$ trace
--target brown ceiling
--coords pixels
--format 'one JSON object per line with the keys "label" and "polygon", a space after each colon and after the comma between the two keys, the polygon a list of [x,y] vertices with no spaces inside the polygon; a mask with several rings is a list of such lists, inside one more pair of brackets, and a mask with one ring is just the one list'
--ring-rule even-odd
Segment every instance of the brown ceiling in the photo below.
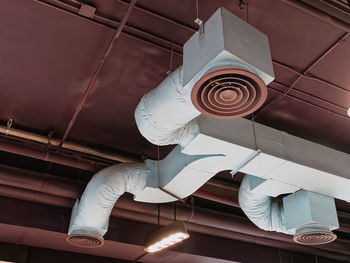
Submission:
{"label": "brown ceiling", "polygon": [[[86,0],[82,2],[96,7],[96,14],[92,19],[78,15],[81,0],[1,0],[0,6],[0,123],[4,126],[9,118],[13,118],[13,127],[44,135],[53,129],[55,138],[62,139],[73,116],[115,32],[127,11],[129,2],[125,0]],[[350,46],[349,25],[303,4],[304,10],[300,10],[298,0],[245,0],[242,6],[239,0],[198,0],[199,16],[204,22],[219,7],[225,7],[267,35],[269,39],[276,78],[269,86],[268,102],[256,114],[256,121],[306,139],[350,153],[350,117],[346,114],[350,104]],[[134,109],[143,95],[155,87],[167,76],[166,72],[182,65],[182,46],[197,29],[195,0],[138,0],[101,70],[68,135],[67,140],[109,151],[122,151],[137,155],[145,155],[156,159],[157,148],[145,140],[138,132],[134,118]],[[182,259],[182,252],[168,257]],[[162,156],[169,151],[170,147],[162,147]],[[161,262],[159,257],[146,262]],[[197,262],[207,262],[198,255]],[[170,64],[172,51],[174,60]]]}
{"label": "brown ceiling", "polygon": [[[0,2],[1,61],[0,72],[0,118],[4,125],[9,117],[13,118],[14,126],[45,135],[51,127],[55,129],[54,137],[61,138],[95,70],[128,6],[126,2],[117,0],[99,1],[84,1],[98,8],[96,18],[90,19],[77,15],[80,1],[30,1],[12,0]],[[155,157],[155,147],[146,141],[138,132],[133,115],[136,106],[143,94],[155,87],[164,79],[169,68],[171,49],[175,51],[172,69],[182,64],[182,46],[195,30],[195,1],[139,0],[133,10],[122,33],[115,44],[68,136],[68,140],[110,149],[117,149],[132,153]],[[350,37],[342,41],[306,74],[318,79],[302,77],[287,95],[269,106],[257,115],[257,121],[307,139],[350,153],[350,120],[346,113],[350,103]],[[240,9],[238,1],[225,1],[199,1],[199,17],[205,21],[219,6],[224,6],[266,34],[269,38],[276,76],[276,80],[270,85],[268,102],[277,98],[299,77],[293,70],[301,73],[345,35],[344,31],[282,1],[273,0],[255,1],[251,0]]]}

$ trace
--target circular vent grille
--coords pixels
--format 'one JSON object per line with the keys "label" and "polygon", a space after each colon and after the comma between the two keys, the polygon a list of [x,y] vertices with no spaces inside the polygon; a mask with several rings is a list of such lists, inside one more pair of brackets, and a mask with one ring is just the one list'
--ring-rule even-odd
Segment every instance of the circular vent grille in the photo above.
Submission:
{"label": "circular vent grille", "polygon": [[307,245],[320,245],[324,244],[329,243],[335,240],[337,237],[334,233],[330,232],[303,232],[305,233],[300,233],[295,235],[293,239],[296,243]]}
{"label": "circular vent grille", "polygon": [[205,115],[217,118],[239,118],[250,114],[259,108],[265,102],[267,95],[267,89],[265,83],[256,75],[245,70],[237,69],[225,69],[223,70],[215,71],[201,78],[195,85],[192,91],[191,97],[194,105],[199,111]]}
{"label": "circular vent grille", "polygon": [[96,236],[88,235],[76,235],[72,234],[74,235],[70,235],[67,237],[67,241],[71,244],[80,247],[90,248],[94,248],[102,246],[104,242],[103,239],[100,238]]}

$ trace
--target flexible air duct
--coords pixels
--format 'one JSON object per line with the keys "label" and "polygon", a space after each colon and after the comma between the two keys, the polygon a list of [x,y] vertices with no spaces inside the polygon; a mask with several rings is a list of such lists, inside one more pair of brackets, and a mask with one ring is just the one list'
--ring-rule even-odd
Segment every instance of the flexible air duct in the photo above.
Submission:
{"label": "flexible air duct", "polygon": [[288,234],[294,234],[287,230],[284,216],[283,207],[277,200],[268,196],[252,191],[252,187],[255,179],[260,179],[256,177],[251,175],[246,175],[243,179],[239,191],[239,204],[241,208],[249,219],[257,226],[261,229],[268,231],[273,231],[280,232]]}
{"label": "flexible air duct", "polygon": [[[123,164],[110,167],[97,173],[89,183],[81,199],[73,209],[68,241],[76,245],[87,246],[98,246],[103,244],[103,237],[108,227],[108,218],[115,203],[124,192],[129,192],[135,195],[135,200],[161,203],[175,200],[174,195],[180,198],[186,197],[195,191],[219,171],[207,171],[208,158],[223,157],[222,151],[213,153],[200,153],[193,154],[182,152],[200,133],[196,119],[201,113],[218,118],[238,118],[249,114],[262,105],[266,98],[267,92],[266,85],[272,81],[274,77],[273,69],[267,37],[262,33],[224,8],[219,8],[204,25],[205,29],[195,33],[184,45],[183,65],[166,78],[158,87],[143,96],[135,111],[135,119],[140,133],[149,141],[157,145],[180,144],[164,160],[157,162],[149,160],[144,164]],[[166,173],[161,172],[166,169]]]}
{"label": "flexible air duct", "polygon": [[183,87],[183,72],[182,67],[180,67],[170,75],[156,88],[144,95],[136,109],[135,114],[135,119],[140,132],[148,140],[154,144],[159,145],[180,144],[184,145],[198,134],[198,125],[192,120],[200,114],[193,106],[188,95],[190,91],[189,86]]}
{"label": "flexible air duct", "polygon": [[103,236],[106,232],[108,228],[109,217],[114,206],[120,196],[127,192],[135,195],[145,188],[150,171],[144,163],[121,163],[104,169],[95,174],[88,184],[80,200],[75,203],[72,213],[67,241],[75,245],[85,247],[97,247],[103,245]]}
{"label": "flexible air duct", "polygon": [[308,245],[322,245],[333,241],[338,237],[331,231],[339,227],[334,199],[330,197],[302,189],[283,198],[283,202],[278,202],[276,198],[270,197],[253,190],[265,180],[251,175],[246,175],[242,181],[239,191],[239,203],[241,208],[249,219],[258,227],[266,231],[274,231],[294,235],[293,240],[298,243]]}
{"label": "flexible air duct", "polygon": [[217,118],[237,118],[251,114],[263,104],[267,95],[267,86],[274,78],[273,69],[267,37],[259,31],[224,8],[220,8],[212,15],[204,25],[205,30],[198,31],[185,43],[183,53],[183,65],[166,78],[158,87],[144,95],[135,111],[135,118],[139,130],[146,139],[154,144],[159,145],[179,144],[185,147],[199,132],[198,125],[194,119],[201,114]]}

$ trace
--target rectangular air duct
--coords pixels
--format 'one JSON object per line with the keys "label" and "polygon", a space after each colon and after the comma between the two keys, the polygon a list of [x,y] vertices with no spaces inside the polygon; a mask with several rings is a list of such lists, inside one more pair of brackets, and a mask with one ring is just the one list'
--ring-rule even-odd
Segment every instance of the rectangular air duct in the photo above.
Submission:
{"label": "rectangular air duct", "polygon": [[[347,201],[350,201],[350,176],[349,171],[350,155],[291,135],[286,133],[245,119],[241,119],[226,121],[201,116],[199,119],[201,133],[185,148],[184,152],[193,154],[199,150],[198,152],[204,152],[199,148],[206,148],[206,154],[215,150],[213,141],[218,140],[225,144],[226,143],[236,149],[236,154],[232,151],[216,163],[215,159],[211,163],[211,167],[218,165],[217,170],[231,169],[254,175],[262,178],[267,179],[260,187],[264,187],[264,194],[271,196],[275,196],[288,192],[293,192],[301,188]],[[229,161],[239,159],[248,160],[253,153],[259,149],[260,153],[255,155],[250,161],[241,167],[237,166],[235,161]],[[275,184],[280,184],[279,191],[276,192]],[[201,147],[194,146],[201,140]],[[210,149],[203,145],[211,145]],[[220,152],[220,146],[216,149]]]}
{"label": "rectangular air duct", "polygon": [[164,159],[152,168],[154,176],[150,178],[146,188],[143,193],[136,197],[136,200],[145,201],[159,200],[168,201],[175,200],[157,189],[158,183],[156,179],[159,171],[161,176],[160,181],[160,186],[181,198],[186,197],[201,186],[218,172],[225,170],[241,171],[264,179],[253,191],[258,191],[262,194],[275,197],[281,194],[290,193],[303,189],[340,199],[350,202],[350,176],[349,171],[350,155],[297,137],[290,135],[286,133],[245,119],[223,120],[206,117],[202,115],[197,119],[200,127],[200,134],[184,147],[178,146]]}

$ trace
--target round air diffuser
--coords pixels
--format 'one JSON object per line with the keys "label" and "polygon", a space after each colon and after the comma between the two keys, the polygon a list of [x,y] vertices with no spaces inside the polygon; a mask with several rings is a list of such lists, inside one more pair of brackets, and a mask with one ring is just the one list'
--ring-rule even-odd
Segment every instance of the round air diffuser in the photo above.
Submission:
{"label": "round air diffuser", "polygon": [[73,233],[66,238],[67,242],[75,246],[87,248],[94,248],[102,246],[104,244],[104,240],[100,237],[96,235],[94,235],[88,234],[90,235],[84,234],[75,234]]}
{"label": "round air diffuser", "polygon": [[305,245],[320,245],[329,243],[333,241],[337,238],[337,236],[329,230],[324,228],[302,228],[304,229],[299,229],[297,230],[295,236],[294,234],[293,240],[297,243]]}
{"label": "round air diffuser", "polygon": [[192,90],[191,98],[194,105],[199,111],[205,115],[217,118],[237,118],[249,115],[262,106],[266,99],[267,95],[267,89],[265,83],[256,75],[248,71],[240,69],[223,69],[208,74],[203,77],[197,82]]}

